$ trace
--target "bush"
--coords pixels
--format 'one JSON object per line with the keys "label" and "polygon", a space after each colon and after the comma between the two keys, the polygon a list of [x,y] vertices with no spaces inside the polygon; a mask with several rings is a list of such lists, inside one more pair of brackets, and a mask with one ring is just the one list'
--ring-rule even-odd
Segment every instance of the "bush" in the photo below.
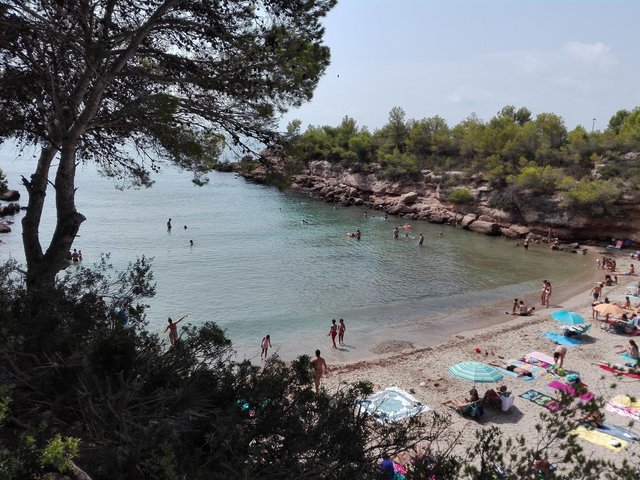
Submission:
{"label": "bush", "polygon": [[520,189],[527,189],[536,194],[551,194],[555,192],[557,183],[562,180],[564,176],[561,170],[548,166],[540,167],[528,166],[523,168],[518,175],[512,178],[513,183]]}
{"label": "bush", "polygon": [[583,179],[573,186],[564,192],[564,207],[575,208],[581,211],[598,216],[613,213],[614,205],[621,197],[624,193],[621,185],[616,181],[599,179],[595,180]]}
{"label": "bush", "polygon": [[471,204],[475,199],[474,195],[469,189],[465,188],[456,188],[449,193],[447,197],[449,201],[458,204]]}

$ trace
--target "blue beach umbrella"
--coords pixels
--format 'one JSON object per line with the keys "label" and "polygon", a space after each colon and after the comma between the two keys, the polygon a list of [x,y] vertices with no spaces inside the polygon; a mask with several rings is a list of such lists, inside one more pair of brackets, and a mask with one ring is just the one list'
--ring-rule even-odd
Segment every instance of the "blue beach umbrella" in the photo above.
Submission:
{"label": "blue beach umbrella", "polygon": [[564,310],[560,310],[549,315],[554,319],[560,322],[573,325],[580,324],[585,324],[585,319],[581,316],[575,312]]}
{"label": "blue beach umbrella", "polygon": [[449,367],[449,371],[454,375],[465,380],[477,383],[488,383],[495,382],[503,378],[503,375],[497,370],[489,365],[481,362],[471,361],[465,361]]}

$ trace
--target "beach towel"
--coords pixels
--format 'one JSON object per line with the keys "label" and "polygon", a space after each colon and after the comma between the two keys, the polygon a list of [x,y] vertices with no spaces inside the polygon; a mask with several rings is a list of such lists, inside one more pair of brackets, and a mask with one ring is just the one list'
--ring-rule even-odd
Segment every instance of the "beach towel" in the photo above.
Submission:
{"label": "beach towel", "polygon": [[624,428],[620,427],[604,422],[603,426],[595,429],[598,431],[607,434],[611,435],[622,440],[629,441],[634,441],[639,439],[638,435],[630,430],[630,428]]}
{"label": "beach towel", "polygon": [[[573,397],[577,397],[578,395],[577,391],[575,390],[573,386],[564,383],[556,380],[555,380],[547,384],[550,388],[561,391]],[[597,396],[592,392],[587,392],[580,395],[580,399],[583,403],[587,403]]]}
{"label": "beach towel", "polygon": [[630,397],[623,395],[616,395],[614,398],[607,402],[605,409],[609,412],[617,414],[632,419],[636,421],[640,421],[640,401],[631,401]]}
{"label": "beach towel", "polygon": [[535,379],[532,377],[524,376],[520,376],[516,373],[505,369],[500,367],[494,367],[501,373],[505,375],[520,379],[524,381],[531,381]]}
{"label": "beach towel", "polygon": [[534,351],[527,354],[522,357],[521,360],[530,364],[538,366],[547,369],[554,365],[554,359],[550,356],[543,353]]}
{"label": "beach towel", "polygon": [[362,412],[366,412],[375,416],[379,423],[394,422],[410,416],[417,415],[432,410],[427,406],[422,404],[417,399],[407,392],[396,387],[389,387],[358,401],[358,407]]}
{"label": "beach towel", "polygon": [[520,397],[530,401],[549,410],[553,412],[557,411],[561,406],[559,402],[548,396],[538,391],[530,390],[519,395]]}
{"label": "beach towel", "polygon": [[637,365],[639,362],[638,363],[638,358],[634,357],[633,357],[627,353],[624,353],[619,356],[626,360],[632,363],[633,364]]}
{"label": "beach towel", "polygon": [[597,364],[600,368],[606,371],[613,373],[617,375],[623,375],[627,376],[631,378],[640,379],[640,373],[634,372],[630,372],[619,370],[605,364]]}
{"label": "beach towel", "polygon": [[581,344],[582,340],[578,338],[573,337],[569,337],[553,332],[546,332],[542,336],[550,339],[556,343],[561,345],[572,346],[576,346]]}
{"label": "beach towel", "polygon": [[627,441],[597,430],[587,428],[583,426],[579,426],[570,432],[572,435],[576,435],[577,437],[596,445],[605,447],[616,452],[620,451],[627,446]]}

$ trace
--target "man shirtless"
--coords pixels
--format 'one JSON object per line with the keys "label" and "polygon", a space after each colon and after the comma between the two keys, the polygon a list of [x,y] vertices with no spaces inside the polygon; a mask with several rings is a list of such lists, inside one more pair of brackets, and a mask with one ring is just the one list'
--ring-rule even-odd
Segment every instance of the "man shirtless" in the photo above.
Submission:
{"label": "man shirtless", "polygon": [[320,381],[323,375],[328,373],[328,368],[325,360],[320,355],[320,350],[316,350],[315,353],[316,357],[311,363],[314,370],[313,374],[315,386],[316,393],[320,392],[319,391],[320,385]]}

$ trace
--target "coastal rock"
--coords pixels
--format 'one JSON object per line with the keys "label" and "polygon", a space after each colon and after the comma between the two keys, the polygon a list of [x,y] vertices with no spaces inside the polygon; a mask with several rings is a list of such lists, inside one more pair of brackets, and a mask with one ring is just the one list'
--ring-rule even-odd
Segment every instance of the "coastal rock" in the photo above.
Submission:
{"label": "coastal rock", "polygon": [[500,230],[499,226],[496,223],[479,220],[476,220],[468,225],[468,229],[475,232],[482,233],[488,235],[495,235],[499,234]]}
{"label": "coastal rock", "polygon": [[16,201],[20,199],[20,193],[16,190],[8,190],[0,196],[0,200],[5,201],[10,201],[8,202]]}
{"label": "coastal rock", "polygon": [[0,224],[0,233],[7,233],[11,232],[11,228],[8,225],[4,224]]}
{"label": "coastal rock", "polygon": [[4,206],[0,206],[0,217],[17,214],[21,209],[20,205],[16,203],[9,203],[8,205]]}
{"label": "coastal rock", "polygon": [[468,228],[470,224],[477,220],[477,215],[473,213],[470,213],[465,215],[464,216],[461,221],[461,226],[464,228]]}
{"label": "coastal rock", "polygon": [[406,193],[400,196],[399,202],[406,205],[410,205],[414,203],[415,203],[418,198],[418,193],[413,191],[412,192]]}

